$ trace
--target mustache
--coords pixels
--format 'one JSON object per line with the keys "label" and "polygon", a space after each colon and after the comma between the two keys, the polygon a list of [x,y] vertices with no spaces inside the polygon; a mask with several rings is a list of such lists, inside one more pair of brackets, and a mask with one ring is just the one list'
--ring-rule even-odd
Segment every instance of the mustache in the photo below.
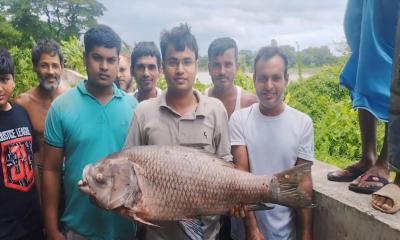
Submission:
{"label": "mustache", "polygon": [[45,81],[53,79],[55,79],[57,82],[60,81],[61,77],[53,76],[38,76],[38,79],[41,81]]}

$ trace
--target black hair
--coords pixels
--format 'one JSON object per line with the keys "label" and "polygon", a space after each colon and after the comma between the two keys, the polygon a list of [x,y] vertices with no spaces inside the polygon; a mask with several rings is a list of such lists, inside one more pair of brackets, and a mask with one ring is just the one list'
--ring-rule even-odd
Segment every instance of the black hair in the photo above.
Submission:
{"label": "black hair", "polygon": [[283,59],[284,63],[284,72],[285,78],[286,78],[288,71],[288,61],[287,57],[279,47],[267,46],[266,47],[262,47],[258,52],[254,61],[254,75],[256,72],[256,65],[258,61],[263,60],[268,60],[274,57],[275,56],[279,56]]}
{"label": "black hair", "polygon": [[210,62],[211,60],[211,59],[217,56],[221,55],[227,50],[233,48],[235,51],[235,59],[237,62],[238,58],[238,49],[235,40],[231,39],[233,38],[226,37],[222,37],[224,38],[218,38],[213,41],[210,45],[208,49],[208,58]]}
{"label": "black hair", "polygon": [[15,69],[13,60],[7,49],[4,47],[0,46],[0,75],[11,74],[15,79]]}
{"label": "black hair", "polygon": [[59,44],[55,41],[54,40],[45,38],[38,41],[38,43],[32,48],[31,53],[31,57],[33,66],[37,66],[39,62],[41,55],[41,54],[45,53],[50,55],[53,56],[57,55],[59,58],[61,66],[64,66],[64,57],[61,51]]}
{"label": "black hair", "polygon": [[140,42],[135,45],[135,46],[132,52],[131,57],[131,69],[133,70],[139,57],[147,56],[156,57],[157,61],[157,67],[159,68],[161,65],[161,57],[160,52],[158,48],[154,42]]}
{"label": "black hair", "polygon": [[195,58],[197,61],[198,57],[198,47],[197,42],[193,34],[191,33],[190,28],[187,24],[181,24],[178,26],[173,28],[169,31],[163,31],[161,34],[160,46],[161,50],[162,58],[165,59],[165,55],[168,44],[172,44],[177,51],[184,51],[186,47],[193,51],[195,55]]}
{"label": "black hair", "polygon": [[117,33],[111,28],[105,25],[100,24],[96,26],[89,29],[84,35],[85,54],[87,55],[92,49],[98,46],[101,46],[107,48],[116,48],[117,50],[118,56],[121,50],[121,40]]}

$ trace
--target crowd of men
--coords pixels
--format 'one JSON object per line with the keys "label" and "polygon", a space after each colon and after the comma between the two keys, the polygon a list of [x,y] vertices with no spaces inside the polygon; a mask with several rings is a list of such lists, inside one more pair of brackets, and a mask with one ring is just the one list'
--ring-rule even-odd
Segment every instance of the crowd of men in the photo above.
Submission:
{"label": "crowd of men", "polygon": [[[121,149],[141,145],[201,145],[207,151],[227,161],[232,161],[240,169],[258,174],[270,175],[308,161],[313,161],[313,129],[311,117],[283,103],[284,92],[289,80],[287,58],[279,48],[266,46],[260,49],[255,59],[253,79],[256,91],[255,95],[234,85],[234,79],[239,68],[238,47],[232,38],[218,38],[211,43],[208,50],[209,72],[214,85],[202,93],[193,88],[198,69],[198,44],[188,25],[182,24],[160,34],[160,51],[154,42],[138,42],[129,56],[121,53],[121,39],[109,26],[98,25],[88,30],[84,36],[84,61],[88,77],[69,90],[60,87],[60,80],[64,65],[63,54],[55,41],[47,39],[39,41],[32,51],[32,65],[39,81],[38,86],[18,96],[10,103],[16,83],[13,60],[5,47],[0,50],[0,148],[2,170],[0,170],[0,239],[153,239],[198,239],[191,226],[179,221],[171,222],[155,222],[159,227],[151,227],[138,224],[115,213],[98,208],[88,197],[79,191],[77,183],[80,179],[85,166]],[[296,234],[303,239],[312,239],[311,209],[292,209],[276,205],[273,210],[252,213],[241,207],[232,210],[231,217],[203,216],[196,219],[202,231],[202,239],[296,239]],[[156,87],[158,80],[163,73],[168,87],[163,92]],[[306,190],[312,192],[312,182],[309,178]],[[133,78],[137,89],[133,91]]]}

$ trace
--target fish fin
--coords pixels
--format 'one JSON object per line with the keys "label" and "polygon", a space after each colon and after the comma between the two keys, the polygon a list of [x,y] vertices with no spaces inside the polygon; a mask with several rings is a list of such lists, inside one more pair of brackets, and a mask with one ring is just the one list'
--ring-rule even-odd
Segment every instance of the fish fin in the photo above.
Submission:
{"label": "fish fin", "polygon": [[132,214],[134,215],[132,216],[134,220],[143,224],[155,227],[161,227],[158,225],[156,225],[146,221],[136,216],[136,214]]}
{"label": "fish fin", "polygon": [[274,207],[275,206],[264,204],[266,203],[258,203],[256,204],[247,204],[246,207],[248,210],[252,211],[269,210],[273,209]]}
{"label": "fish fin", "polygon": [[198,218],[194,218],[196,219],[190,219],[183,221],[179,221],[179,224],[181,228],[186,235],[189,239],[196,240],[202,240],[204,239],[204,235],[202,227],[203,225],[202,221]]}
{"label": "fish fin", "polygon": [[304,164],[294,166],[295,167],[274,175],[271,181],[272,197],[273,195],[273,202],[282,205],[295,208],[311,208],[316,206],[312,202],[312,187],[311,168],[312,162]]}

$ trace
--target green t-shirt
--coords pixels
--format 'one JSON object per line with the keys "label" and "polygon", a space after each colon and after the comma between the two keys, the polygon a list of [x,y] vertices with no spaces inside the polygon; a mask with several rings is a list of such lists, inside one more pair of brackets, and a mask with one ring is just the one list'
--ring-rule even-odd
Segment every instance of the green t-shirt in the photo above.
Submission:
{"label": "green t-shirt", "polygon": [[79,190],[77,182],[82,178],[83,169],[88,163],[93,163],[112,153],[121,150],[128,130],[134,109],[138,103],[135,98],[127,94],[113,85],[114,96],[104,105],[97,99],[88,93],[85,86],[86,81],[81,81],[78,85],[60,96],[53,102],[47,114],[44,133],[45,142],[52,146],[64,149],[65,161],[65,166],[63,174],[63,188],[65,192],[65,209],[60,219],[64,227],[90,239],[118,239],[135,236],[136,226],[134,222],[122,218],[114,212],[103,210],[93,205],[87,196]]}

